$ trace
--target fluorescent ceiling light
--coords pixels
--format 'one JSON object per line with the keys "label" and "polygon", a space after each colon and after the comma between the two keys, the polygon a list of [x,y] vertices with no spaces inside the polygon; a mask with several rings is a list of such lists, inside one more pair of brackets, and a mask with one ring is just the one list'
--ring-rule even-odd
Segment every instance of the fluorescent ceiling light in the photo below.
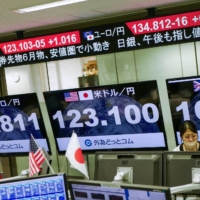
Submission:
{"label": "fluorescent ceiling light", "polygon": [[80,2],[84,1],[88,1],[86,0],[61,0],[63,1],[59,1],[51,3],[40,5],[26,8],[15,10],[13,11],[21,14],[28,12],[30,12],[46,9],[56,7],[66,5]]}

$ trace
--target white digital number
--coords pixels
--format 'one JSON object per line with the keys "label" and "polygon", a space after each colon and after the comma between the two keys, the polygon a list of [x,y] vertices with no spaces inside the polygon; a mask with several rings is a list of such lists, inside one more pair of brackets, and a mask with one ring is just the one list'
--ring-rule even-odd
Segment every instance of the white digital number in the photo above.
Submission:
{"label": "white digital number", "polygon": [[19,114],[15,117],[14,121],[15,123],[18,122],[20,127],[21,131],[25,131],[25,127],[22,119],[22,115],[20,114]]}
{"label": "white digital number", "polygon": [[[16,126],[16,125],[14,126],[12,123],[10,116],[4,115],[3,114],[0,118],[0,125],[1,129],[5,132],[9,132],[13,131]],[[26,131],[25,126],[22,115],[20,114],[18,114],[13,120],[14,122],[19,124],[19,127],[21,131]],[[36,113],[32,113],[28,118],[27,122],[32,121],[34,126],[35,130],[40,130],[37,118]]]}
{"label": "white digital number", "polygon": [[[154,104],[150,103],[145,104],[142,108],[142,113],[144,118],[146,122],[150,123],[154,123],[158,121],[159,117],[159,113],[157,108]],[[148,111],[149,107],[152,111],[152,118],[149,117],[149,113]]]}
{"label": "white digital number", "polygon": [[109,112],[108,110],[108,114],[109,116],[113,115],[115,120],[116,125],[121,125],[121,119],[120,118],[118,106],[113,106],[113,107]]}
{"label": "white digital number", "polygon": [[190,120],[189,110],[188,107],[188,103],[185,101],[184,101],[177,107],[176,108],[177,113],[178,112],[182,110],[183,114],[184,121],[185,120]]}
{"label": "white digital number", "polygon": [[3,115],[0,117],[1,127],[4,132],[10,132],[14,130],[14,128],[11,122],[11,118],[9,116]]}
{"label": "white digital number", "polygon": [[86,125],[90,127],[94,127],[98,125],[99,121],[97,117],[96,116],[96,111],[95,110],[91,108],[86,108],[88,109],[83,110],[83,114],[86,114],[91,113],[88,115],[89,119],[92,119],[92,122],[88,121],[85,122]]}
{"label": "white digital number", "polygon": [[[183,115],[183,119],[186,120],[190,120],[190,116],[189,111],[188,103],[187,101],[183,101],[180,105],[176,107],[176,110],[177,112],[182,111]],[[200,119],[200,111],[199,113],[200,109],[200,101],[197,101],[195,105],[194,106],[194,111],[197,118]]]}
{"label": "white digital number", "polygon": [[[145,121],[149,123],[154,123],[158,121],[159,117],[159,113],[158,109],[155,104],[149,103],[146,104],[142,106],[142,111],[135,105],[127,105],[124,110],[125,119],[126,119],[128,123],[133,124],[139,124],[143,115]],[[72,117],[72,119],[69,125],[69,128],[75,128],[84,127],[84,124],[89,127],[94,127],[98,125],[100,121],[101,122],[103,126],[107,125],[107,121],[105,120],[99,121],[96,111],[92,108],[85,108],[82,113],[80,111],[73,109],[74,110],[69,110],[66,115]],[[108,116],[113,116],[114,120],[115,125],[121,125],[122,123],[120,118],[120,114],[118,106],[113,106],[111,110],[108,111]],[[54,120],[58,119],[58,121],[60,128],[65,128],[64,120],[61,111],[57,111],[53,117]],[[84,121],[85,122],[79,122],[81,119],[81,117]],[[82,116],[82,115],[86,115],[87,116]],[[150,110],[151,112],[148,111]]]}
{"label": "white digital number", "polygon": [[75,116],[70,123],[69,127],[72,128],[74,128],[83,127],[83,123],[78,123],[78,121],[81,117],[81,113],[77,110],[70,110],[67,112],[67,116],[71,116],[75,115]]}
{"label": "white digital number", "polygon": [[39,130],[40,129],[38,123],[36,115],[36,113],[32,113],[30,116],[29,118],[28,116],[28,121],[33,121],[33,122],[35,129],[35,130]]}
{"label": "white digital number", "polygon": [[[125,111],[124,114],[125,112],[125,117],[127,121],[131,124],[136,124],[140,122],[141,120],[141,115],[140,111],[138,107],[134,105],[129,105],[125,107]],[[135,117],[135,119],[132,119],[131,116],[132,115],[136,116]]]}
{"label": "white digital number", "polygon": [[200,101],[199,101],[195,104],[194,111],[195,109],[195,113],[199,120],[200,118]]}
{"label": "white digital number", "polygon": [[59,124],[60,128],[65,128],[64,122],[61,111],[57,111],[55,115],[53,115],[53,119],[55,120],[58,119]]}

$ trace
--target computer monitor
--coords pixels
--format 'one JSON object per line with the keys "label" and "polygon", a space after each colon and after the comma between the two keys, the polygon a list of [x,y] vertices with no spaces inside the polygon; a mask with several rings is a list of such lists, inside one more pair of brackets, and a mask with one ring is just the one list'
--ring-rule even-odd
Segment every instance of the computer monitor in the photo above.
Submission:
{"label": "computer monitor", "polygon": [[164,169],[163,178],[163,185],[171,187],[183,185],[192,183],[192,174],[193,174],[192,170],[196,168],[199,168],[200,170],[200,152],[177,152],[171,151],[173,152],[164,152],[163,155],[163,171]]}
{"label": "computer monitor", "polygon": [[53,132],[59,154],[65,153],[69,141],[73,131],[77,133],[80,142],[81,148],[84,152],[91,153],[102,150],[133,150],[137,151],[144,150],[167,150],[166,137],[161,109],[158,88],[156,80],[149,81],[146,81],[112,85],[99,86],[84,88],[71,89],[43,92]]}
{"label": "computer monitor", "polygon": [[30,134],[32,134],[39,146],[44,148],[51,155],[51,151],[48,138],[45,127],[40,107],[37,95],[36,93],[28,93],[26,94],[21,94],[5,96],[0,96],[0,155],[8,155],[6,154],[13,155],[20,154],[29,155],[27,154],[30,150],[29,145]]}
{"label": "computer monitor", "polygon": [[69,179],[68,181],[71,198],[71,200],[93,200],[97,199],[106,200],[125,200],[129,199],[154,200],[171,200],[171,196],[169,187],[157,186],[144,185],[138,184],[133,184],[115,183],[99,181]]}
{"label": "computer monitor", "polygon": [[149,151],[143,152],[139,152],[129,151],[125,152],[121,151],[122,152],[95,152],[95,162],[94,179],[101,181],[113,181],[116,174],[120,171],[125,172],[125,178],[124,182],[130,182],[135,184],[158,185],[162,186],[162,152],[153,152]]}
{"label": "computer monitor", "polygon": [[168,79],[166,80],[167,88],[169,99],[170,106],[173,125],[176,141],[177,145],[182,143],[182,142],[179,131],[179,127],[182,121],[185,120],[192,120],[196,125],[198,131],[200,135],[200,114],[199,110],[200,106],[200,76],[193,76],[189,77],[184,77]]}
{"label": "computer monitor", "polygon": [[65,174],[61,173],[59,174],[47,175],[28,178],[15,179],[11,180],[10,179],[5,181],[2,180],[0,183],[0,199],[23,199],[42,200],[52,200],[56,199],[63,200],[68,200],[68,191],[66,183],[66,179]]}

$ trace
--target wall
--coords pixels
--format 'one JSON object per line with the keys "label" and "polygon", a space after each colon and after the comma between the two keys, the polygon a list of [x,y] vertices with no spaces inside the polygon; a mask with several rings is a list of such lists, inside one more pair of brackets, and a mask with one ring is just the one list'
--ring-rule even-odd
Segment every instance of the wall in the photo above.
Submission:
{"label": "wall", "polygon": [[[170,78],[177,77],[198,75],[200,67],[200,42],[190,43],[152,48],[118,53],[114,54],[109,54],[96,56],[98,68],[100,85],[114,84],[119,83],[131,82],[149,80],[157,80],[158,84],[161,103],[169,150],[171,150],[176,146],[175,141],[167,93],[165,79]],[[68,174],[73,175],[82,175],[74,169],[69,168],[69,164],[64,156],[57,156],[52,130],[48,118],[45,104],[42,95],[43,91],[53,90],[74,88],[78,87],[78,77],[82,75],[82,67],[84,63],[91,59],[95,59],[95,57],[89,57],[85,58],[81,58],[51,62],[38,65],[23,66],[7,68],[5,69],[8,88],[8,94],[32,92],[37,92],[39,97],[45,123],[52,147],[53,157],[53,167],[55,171],[64,171]],[[89,164],[89,167],[91,178],[93,178],[94,172],[94,154],[86,157]],[[17,71],[21,77],[18,82],[14,82],[11,80],[12,74]],[[24,169],[24,165],[22,165],[18,157],[18,170]]]}

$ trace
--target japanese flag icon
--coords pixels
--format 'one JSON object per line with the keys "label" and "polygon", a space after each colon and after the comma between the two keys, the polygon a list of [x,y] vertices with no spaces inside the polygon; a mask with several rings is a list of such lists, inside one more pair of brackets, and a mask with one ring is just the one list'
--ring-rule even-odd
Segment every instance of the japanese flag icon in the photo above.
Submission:
{"label": "japanese flag icon", "polygon": [[93,100],[94,99],[93,96],[92,90],[86,90],[84,91],[78,91],[79,99],[80,101],[89,100]]}
{"label": "japanese flag icon", "polygon": [[84,157],[82,151],[80,147],[80,144],[76,133],[73,131],[72,135],[69,142],[65,155],[68,159],[70,163],[72,168],[74,168],[78,170],[82,173],[89,179],[88,173],[84,159]]}
{"label": "japanese flag icon", "polygon": [[88,32],[84,32],[84,38],[88,40],[88,41],[93,40],[94,40],[94,36],[92,31],[86,31]]}
{"label": "japanese flag icon", "polygon": [[94,35],[87,35],[87,40],[89,41],[90,40],[94,40]]}

